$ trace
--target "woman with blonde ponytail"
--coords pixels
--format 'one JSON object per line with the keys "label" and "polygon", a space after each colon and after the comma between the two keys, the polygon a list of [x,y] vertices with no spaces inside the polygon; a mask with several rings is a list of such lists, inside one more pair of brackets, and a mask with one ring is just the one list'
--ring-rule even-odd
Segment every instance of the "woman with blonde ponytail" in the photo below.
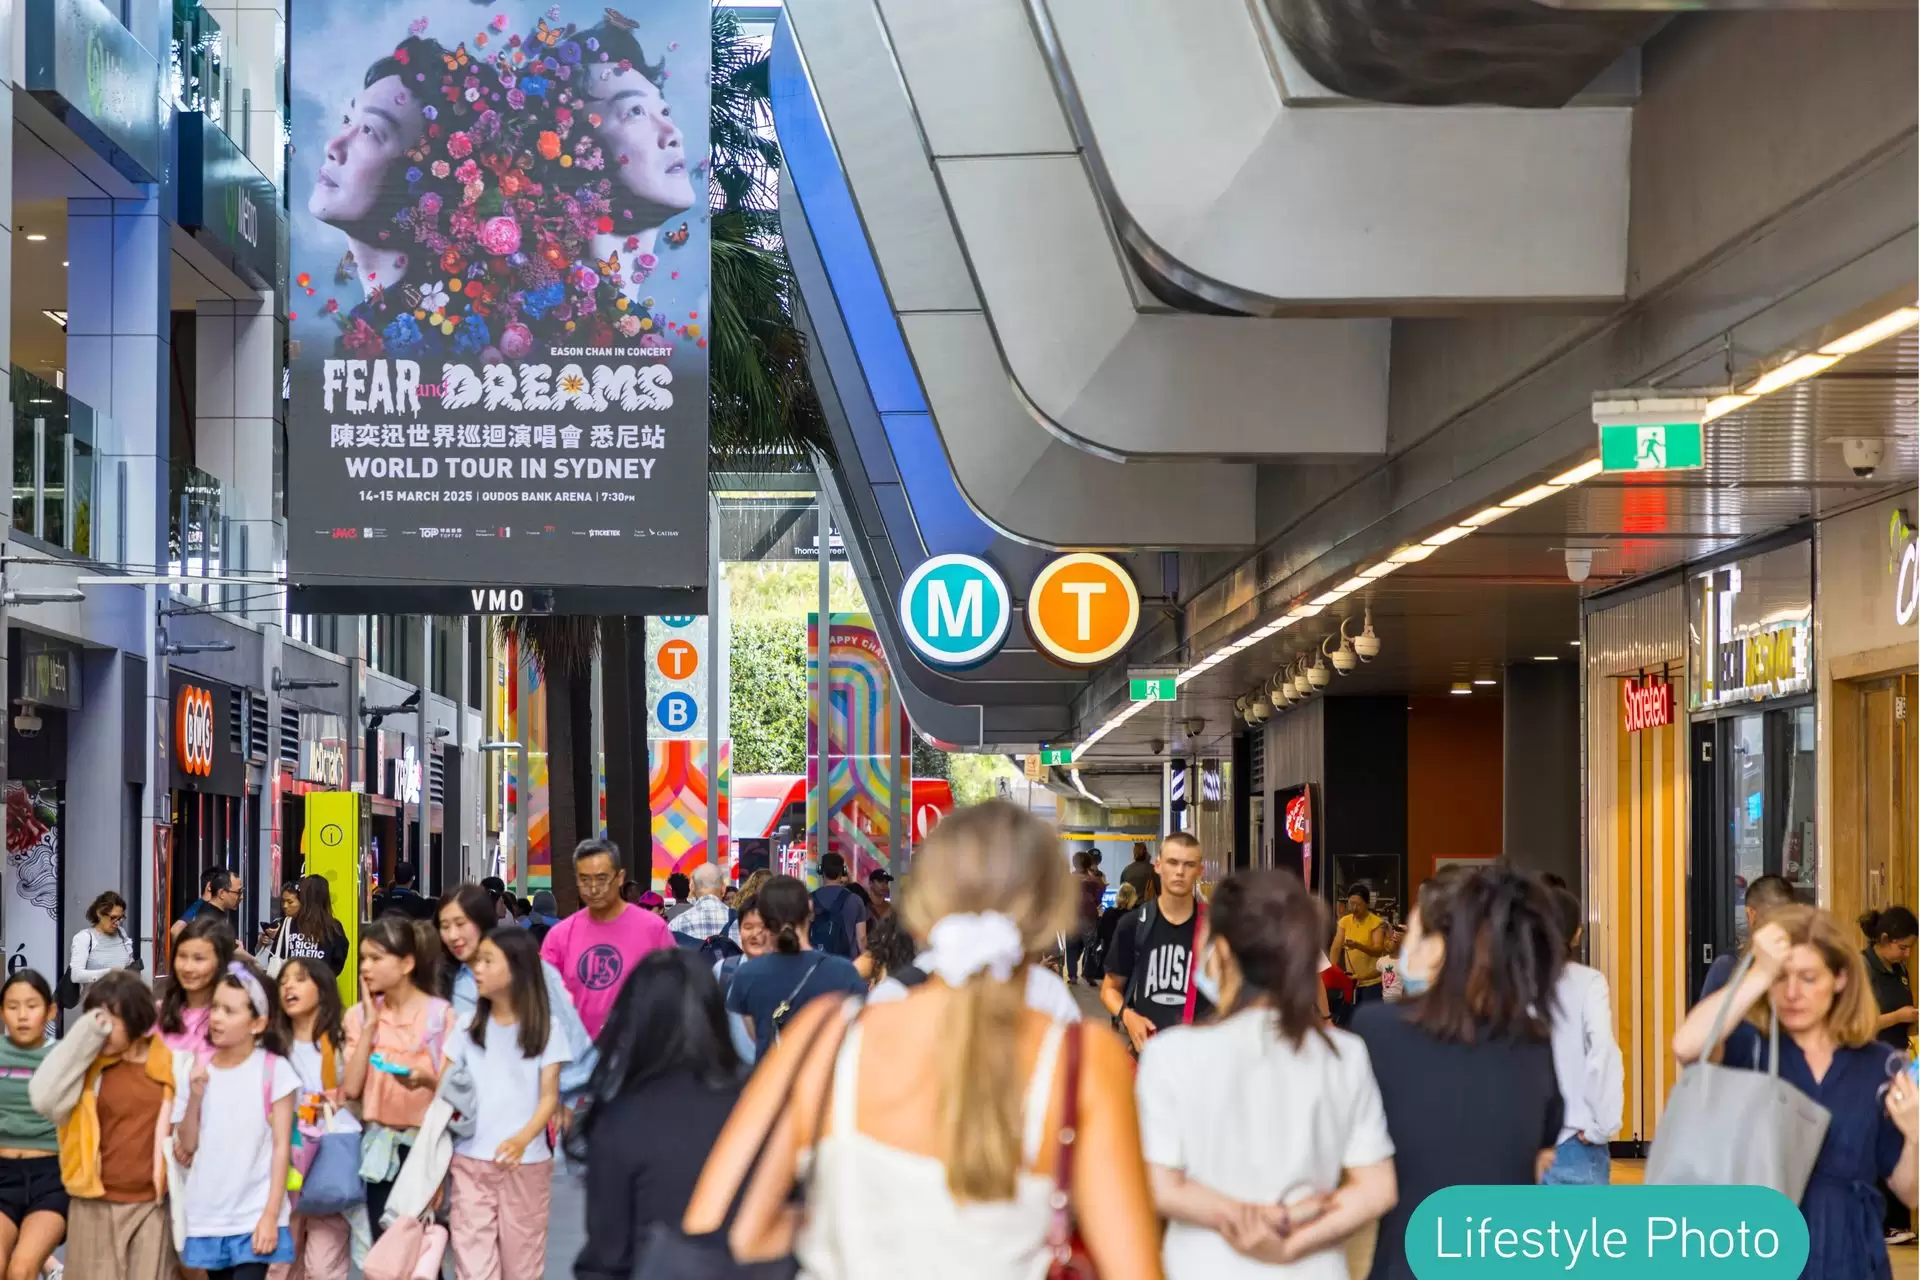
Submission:
{"label": "woman with blonde ponytail", "polygon": [[[948,816],[916,851],[911,883],[898,909],[909,932],[927,945],[918,962],[930,975],[902,1000],[862,1009],[853,1001],[819,1001],[796,1016],[747,1089],[707,1163],[682,1225],[687,1236],[705,1237],[725,1229],[733,1258],[746,1263],[794,1254],[806,1280],[909,1274],[919,1280],[1045,1280],[1059,1235],[1052,1204],[1064,1162],[1070,1210],[1101,1280],[1160,1280],[1159,1229],[1148,1191],[1132,1097],[1131,1063],[1117,1037],[1057,1022],[1025,1004],[1027,956],[1043,952],[1076,917],[1072,876],[1053,830],[1022,810],[996,800]],[[786,1208],[803,1152],[813,1153],[803,1211]],[[1067,1116],[1067,1065],[1076,1061],[1073,1116]]]}

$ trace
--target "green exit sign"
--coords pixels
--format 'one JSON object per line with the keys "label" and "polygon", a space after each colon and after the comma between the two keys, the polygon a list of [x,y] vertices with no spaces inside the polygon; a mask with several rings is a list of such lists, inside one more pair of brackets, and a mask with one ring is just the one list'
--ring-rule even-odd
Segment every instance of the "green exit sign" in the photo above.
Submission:
{"label": "green exit sign", "polygon": [[1070,747],[1065,749],[1041,749],[1040,754],[1042,766],[1070,766],[1073,762],[1073,751]]}
{"label": "green exit sign", "polygon": [[1652,425],[1603,424],[1599,427],[1602,470],[1608,472],[1656,471],[1698,469],[1704,466],[1703,429],[1702,424],[1684,422]]}
{"label": "green exit sign", "polygon": [[1148,678],[1131,678],[1130,683],[1131,702],[1175,701],[1177,697],[1177,679],[1172,676]]}

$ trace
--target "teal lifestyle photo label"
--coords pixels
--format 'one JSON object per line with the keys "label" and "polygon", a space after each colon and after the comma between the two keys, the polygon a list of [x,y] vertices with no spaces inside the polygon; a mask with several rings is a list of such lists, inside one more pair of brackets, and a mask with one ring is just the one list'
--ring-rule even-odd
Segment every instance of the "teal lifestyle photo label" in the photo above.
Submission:
{"label": "teal lifestyle photo label", "polygon": [[1418,1280],[1529,1280],[1571,1276],[1584,1280],[1631,1276],[1638,1280],[1796,1280],[1810,1252],[1808,1232],[1798,1206],[1774,1190],[1749,1186],[1619,1186],[1458,1186],[1441,1189],[1422,1202],[1408,1222],[1405,1253]]}

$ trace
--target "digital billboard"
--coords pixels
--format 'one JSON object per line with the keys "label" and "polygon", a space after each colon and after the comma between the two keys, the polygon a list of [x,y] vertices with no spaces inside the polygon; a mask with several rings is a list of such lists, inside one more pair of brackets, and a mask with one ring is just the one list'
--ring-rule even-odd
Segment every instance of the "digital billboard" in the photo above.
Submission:
{"label": "digital billboard", "polygon": [[598,4],[552,5],[521,0],[341,0],[292,6],[290,70],[293,119],[289,409],[287,457],[288,573],[297,609],[321,612],[681,612],[705,589],[707,556],[709,245],[706,203],[711,44],[709,0],[648,0],[628,14]]}

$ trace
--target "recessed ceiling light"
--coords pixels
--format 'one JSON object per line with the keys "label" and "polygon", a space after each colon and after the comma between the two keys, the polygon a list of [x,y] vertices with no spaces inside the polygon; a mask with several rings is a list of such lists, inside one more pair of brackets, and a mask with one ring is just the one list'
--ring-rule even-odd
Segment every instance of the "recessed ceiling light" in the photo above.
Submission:
{"label": "recessed ceiling light", "polygon": [[68,313],[63,310],[44,309],[42,314],[56,323],[64,330],[68,327]]}
{"label": "recessed ceiling light", "polygon": [[1600,459],[1594,458],[1550,480],[1551,485],[1562,487],[1581,483],[1601,473],[1603,465]]}
{"label": "recessed ceiling light", "polygon": [[1434,547],[1444,546],[1467,536],[1473,531],[1471,527],[1464,525],[1451,526],[1423,539],[1423,545]]}
{"label": "recessed ceiling light", "polygon": [[1569,642],[1572,647],[1581,647],[1582,643],[1579,639],[1575,639]]}
{"label": "recessed ceiling light", "polygon": [[1501,505],[1512,509],[1530,505],[1554,494],[1560,490],[1551,485],[1541,484],[1508,498]]}
{"label": "recessed ceiling light", "polygon": [[1462,681],[1457,681],[1452,684],[1450,691],[1452,695],[1470,695],[1472,692],[1472,686],[1466,682]]}
{"label": "recessed ceiling light", "polygon": [[1491,678],[1480,678],[1474,680],[1472,683],[1477,686],[1494,686],[1498,682]]}
{"label": "recessed ceiling light", "polygon": [[25,238],[30,242],[43,242],[47,240],[47,236],[43,233],[28,233]]}
{"label": "recessed ceiling light", "polygon": [[1536,655],[1534,661],[1547,662],[1558,661],[1558,655]]}

